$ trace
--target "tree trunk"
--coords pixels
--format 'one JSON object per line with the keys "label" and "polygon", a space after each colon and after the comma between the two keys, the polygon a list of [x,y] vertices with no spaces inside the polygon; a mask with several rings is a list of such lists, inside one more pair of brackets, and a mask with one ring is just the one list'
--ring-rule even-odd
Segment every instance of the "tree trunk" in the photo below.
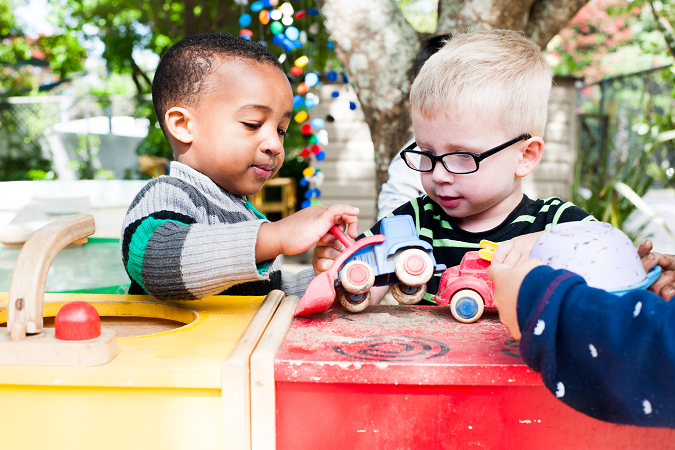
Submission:
{"label": "tree trunk", "polygon": [[[335,45],[337,56],[346,70],[363,108],[375,149],[378,194],[388,177],[387,169],[392,158],[413,133],[410,113],[409,90],[413,77],[413,68],[421,37],[405,19],[394,0],[317,0],[327,28]],[[544,49],[548,43],[588,0],[439,0],[437,34],[478,29],[500,29],[521,30]]]}
{"label": "tree trunk", "polygon": [[378,192],[388,176],[387,170],[392,158],[400,148],[412,135],[412,124],[410,115],[409,90],[413,78],[412,68],[419,46],[417,33],[405,19],[394,0],[361,1],[345,0],[324,0],[319,2],[326,26],[334,42],[337,55],[343,65],[358,96],[370,129],[375,151]]}

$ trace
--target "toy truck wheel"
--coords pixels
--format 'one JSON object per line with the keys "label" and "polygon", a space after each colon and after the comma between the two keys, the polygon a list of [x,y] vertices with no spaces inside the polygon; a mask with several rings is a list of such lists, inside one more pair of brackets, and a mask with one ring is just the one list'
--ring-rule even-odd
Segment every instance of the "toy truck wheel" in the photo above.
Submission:
{"label": "toy truck wheel", "polygon": [[360,294],[368,292],[373,285],[375,276],[371,267],[367,264],[360,261],[352,261],[345,265],[340,274],[341,283],[345,290],[353,294]]}
{"label": "toy truck wheel", "polygon": [[354,294],[344,291],[340,291],[338,295],[340,303],[346,310],[353,313],[357,313],[362,311],[366,309],[369,305],[371,295],[370,291],[363,293],[358,294]]}
{"label": "toy truck wheel", "polygon": [[434,270],[434,266],[432,261],[428,254],[421,250],[417,249],[408,249],[403,252],[396,258],[395,265],[395,273],[400,282],[409,286],[418,286],[425,285],[432,275]]}
{"label": "toy truck wheel", "polygon": [[404,305],[412,305],[417,303],[423,299],[427,290],[426,285],[418,286],[409,286],[399,283],[398,283],[391,286],[390,291],[395,300]]}
{"label": "toy truck wheel", "polygon": [[484,310],[484,302],[480,294],[472,290],[464,289],[455,293],[452,298],[450,304],[451,311],[454,318],[463,323],[471,323],[476,321],[481,317]]}

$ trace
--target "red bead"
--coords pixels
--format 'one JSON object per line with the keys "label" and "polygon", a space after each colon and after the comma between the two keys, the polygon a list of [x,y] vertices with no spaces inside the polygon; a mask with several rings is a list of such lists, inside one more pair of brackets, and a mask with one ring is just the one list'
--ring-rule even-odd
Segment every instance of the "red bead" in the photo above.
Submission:
{"label": "red bead", "polygon": [[242,29],[240,32],[240,36],[248,36],[250,39],[253,35],[253,34],[251,30],[247,29]]}
{"label": "red bead", "polygon": [[293,66],[290,70],[291,74],[297,76],[301,74],[302,74],[302,68],[297,66]]}
{"label": "red bead", "polygon": [[321,147],[317,144],[313,144],[310,148],[310,149],[312,153],[317,154],[321,151]]}
{"label": "red bead", "polygon": [[58,312],[55,321],[55,334],[56,338],[64,340],[81,340],[92,339],[101,335],[101,331],[100,318],[95,308],[88,303],[81,301],[76,301],[65,304]]}
{"label": "red bead", "polygon": [[311,124],[307,123],[306,123],[301,126],[301,133],[306,136],[308,136],[312,134],[312,129]]}
{"label": "red bead", "polygon": [[305,148],[301,150],[300,155],[301,157],[306,158],[308,157],[310,153],[309,149]]}
{"label": "red bead", "polygon": [[305,10],[300,10],[295,13],[295,18],[297,19],[301,19],[307,15],[305,14],[307,14]]}
{"label": "red bead", "polygon": [[309,85],[304,82],[303,82],[299,84],[297,88],[297,93],[301,95],[304,94],[309,91],[310,87]]}

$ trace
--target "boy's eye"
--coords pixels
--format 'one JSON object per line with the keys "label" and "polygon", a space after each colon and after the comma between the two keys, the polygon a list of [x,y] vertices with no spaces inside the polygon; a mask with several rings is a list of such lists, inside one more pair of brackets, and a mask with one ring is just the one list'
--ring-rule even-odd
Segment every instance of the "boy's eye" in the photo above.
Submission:
{"label": "boy's eye", "polygon": [[286,130],[278,129],[278,133],[283,137],[287,136],[288,134]]}
{"label": "boy's eye", "polygon": [[257,123],[249,123],[243,122],[243,125],[250,129],[251,130],[257,130],[261,128],[261,125]]}

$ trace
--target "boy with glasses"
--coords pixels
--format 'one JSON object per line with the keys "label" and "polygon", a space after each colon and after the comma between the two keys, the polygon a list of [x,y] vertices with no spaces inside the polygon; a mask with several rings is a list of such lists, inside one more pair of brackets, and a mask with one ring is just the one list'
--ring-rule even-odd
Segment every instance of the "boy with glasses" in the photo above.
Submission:
{"label": "boy with glasses", "polygon": [[[484,239],[499,243],[492,260],[510,265],[527,258],[534,243],[542,232],[561,222],[593,220],[592,216],[570,203],[557,198],[533,201],[522,193],[521,182],[540,162],[544,148],[543,139],[552,74],[538,46],[518,32],[494,30],[457,35],[425,63],[414,83],[410,94],[415,141],[402,152],[402,157],[410,169],[420,172],[422,184],[426,194],[399,207],[391,215],[412,215],[420,238],[432,244],[436,261],[449,267],[458,265],[466,252],[479,249],[479,242]],[[328,270],[343,246],[330,236],[326,236],[316,246],[312,265],[317,273]],[[438,273],[427,284],[424,300],[429,300],[438,292],[440,277]],[[386,287],[371,290],[371,303],[378,303],[386,292]],[[380,234],[379,221],[364,236]]]}

